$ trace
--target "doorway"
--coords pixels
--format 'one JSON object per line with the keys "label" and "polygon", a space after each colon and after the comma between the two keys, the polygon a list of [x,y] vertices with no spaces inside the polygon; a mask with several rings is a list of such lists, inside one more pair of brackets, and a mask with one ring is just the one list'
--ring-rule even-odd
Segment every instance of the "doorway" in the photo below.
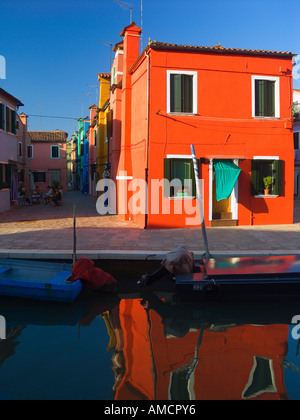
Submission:
{"label": "doorway", "polygon": [[[238,210],[238,182],[235,182],[234,186],[230,195],[228,198],[224,198],[220,200],[217,200],[217,194],[216,175],[214,166],[213,159],[210,159],[209,171],[210,177],[210,192],[209,196],[210,210],[210,219],[212,227],[223,226],[237,226]],[[229,159],[224,161],[236,164],[237,166],[238,162],[237,160]]]}

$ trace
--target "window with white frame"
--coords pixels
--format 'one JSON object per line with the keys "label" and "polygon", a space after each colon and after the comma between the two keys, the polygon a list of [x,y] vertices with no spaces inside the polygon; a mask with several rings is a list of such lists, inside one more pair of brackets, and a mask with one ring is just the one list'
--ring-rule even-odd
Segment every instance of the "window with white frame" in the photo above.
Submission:
{"label": "window with white frame", "polygon": [[264,118],[280,118],[279,93],[279,77],[257,76],[252,76],[252,117],[257,118],[261,117]]}
{"label": "window with white frame", "polygon": [[196,185],[192,157],[188,156],[180,155],[168,155],[164,160],[164,179],[167,181],[164,186],[164,196],[169,198],[176,197],[188,197],[190,198],[196,196]]}
{"label": "window with white frame", "polygon": [[174,113],[197,114],[197,72],[191,71],[187,71],[167,70],[167,113]]}
{"label": "window with white frame", "polygon": [[60,150],[58,145],[51,145],[51,159],[59,159],[60,155]]}
{"label": "window with white frame", "polygon": [[283,165],[283,161],[276,156],[255,156],[251,162],[251,195],[256,196],[265,195],[265,189],[266,189],[264,180],[269,177],[270,183],[269,187],[271,196],[272,195],[280,196],[283,195],[283,180],[284,174]]}

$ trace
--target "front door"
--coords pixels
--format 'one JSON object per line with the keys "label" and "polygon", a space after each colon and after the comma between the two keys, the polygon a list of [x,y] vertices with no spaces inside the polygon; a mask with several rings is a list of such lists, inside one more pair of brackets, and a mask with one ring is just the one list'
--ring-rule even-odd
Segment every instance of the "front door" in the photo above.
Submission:
{"label": "front door", "polygon": [[[210,219],[214,224],[220,226],[224,223],[232,223],[237,220],[238,206],[237,198],[238,196],[238,181],[236,180],[231,193],[229,197],[217,200],[217,195],[216,176],[214,164],[214,160],[211,158],[209,167],[210,175],[210,194],[209,199],[210,215]],[[231,163],[228,166],[230,171],[231,164],[238,165],[238,161],[233,159],[229,159],[224,161]],[[230,180],[232,175],[235,180],[236,174],[232,173],[229,177]],[[237,165],[234,170],[238,169]],[[219,192],[220,194],[220,187]]]}
{"label": "front door", "polygon": [[217,201],[216,194],[216,182],[215,177],[214,175],[213,186],[213,208],[212,215],[213,220],[218,219],[232,219],[231,206],[231,196],[227,199],[223,199],[219,201]]}

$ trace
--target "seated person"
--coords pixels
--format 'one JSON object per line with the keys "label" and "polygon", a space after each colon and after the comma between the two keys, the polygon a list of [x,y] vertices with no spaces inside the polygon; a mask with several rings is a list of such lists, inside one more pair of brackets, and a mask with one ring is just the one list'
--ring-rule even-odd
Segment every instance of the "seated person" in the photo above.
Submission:
{"label": "seated person", "polygon": [[52,205],[53,207],[57,206],[59,201],[61,201],[61,193],[58,188],[55,188],[52,199],[51,202],[52,200]]}
{"label": "seated person", "polygon": [[24,187],[20,188],[19,192],[19,196],[24,198],[23,199],[23,200],[26,205],[31,205],[31,201],[30,200],[26,194],[26,191]]}
{"label": "seated person", "polygon": [[36,195],[37,195],[41,198],[42,197],[42,193],[39,187],[37,185],[36,190]]}
{"label": "seated person", "polygon": [[46,204],[48,204],[51,200],[53,195],[53,191],[51,187],[49,186],[47,187],[48,191],[45,195],[44,198]]}

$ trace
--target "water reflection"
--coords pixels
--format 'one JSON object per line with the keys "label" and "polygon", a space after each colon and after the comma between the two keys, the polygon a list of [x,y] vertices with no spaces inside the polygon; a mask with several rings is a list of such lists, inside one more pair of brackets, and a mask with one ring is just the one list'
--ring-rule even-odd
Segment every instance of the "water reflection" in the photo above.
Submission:
{"label": "water reflection", "polygon": [[[81,375],[80,382],[92,384],[100,377],[97,372],[102,371],[104,386],[112,391],[112,400],[169,400],[240,399],[256,400],[263,399],[300,399],[293,391],[299,386],[300,376],[299,345],[291,336],[291,319],[300,310],[300,302],[185,303],[178,301],[176,296],[164,294],[160,295],[152,293],[141,296],[102,295],[95,293],[84,297],[71,305],[61,305],[0,299],[0,311],[7,319],[8,331],[7,340],[0,341],[0,373],[3,365],[17,353],[22,351],[18,344],[22,341],[23,330],[33,325],[38,325],[46,328],[50,326],[75,326],[78,330],[78,337],[88,333],[99,318],[105,326],[104,333],[95,338],[108,354],[112,365],[107,367],[107,362],[98,358],[94,377]],[[113,370],[113,381],[106,380],[108,369]],[[70,351],[66,342],[62,352]],[[74,359],[75,370],[79,361]],[[108,397],[99,395],[100,399]]]}

